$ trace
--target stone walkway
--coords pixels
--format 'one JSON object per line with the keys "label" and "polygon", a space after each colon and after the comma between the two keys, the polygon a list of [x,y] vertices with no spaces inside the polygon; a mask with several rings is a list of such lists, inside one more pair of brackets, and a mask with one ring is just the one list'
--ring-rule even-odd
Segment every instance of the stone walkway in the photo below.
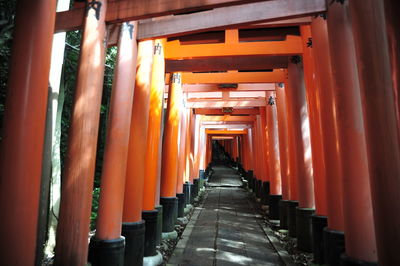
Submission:
{"label": "stone walkway", "polygon": [[234,170],[227,167],[218,166],[213,168],[215,172],[208,182],[212,187],[207,188],[206,196],[203,206],[197,207],[176,248],[167,265],[181,265],[202,266],[215,265],[219,266],[228,265],[285,265],[284,263],[270,242],[261,226],[261,217],[253,207],[247,192],[241,188],[241,180]]}

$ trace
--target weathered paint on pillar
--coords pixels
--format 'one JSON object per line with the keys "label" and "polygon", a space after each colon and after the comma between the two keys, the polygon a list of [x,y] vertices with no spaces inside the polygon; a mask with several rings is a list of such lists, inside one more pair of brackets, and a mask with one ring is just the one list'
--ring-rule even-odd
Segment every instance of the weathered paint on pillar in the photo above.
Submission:
{"label": "weathered paint on pillar", "polygon": [[180,96],[182,88],[182,84],[181,73],[173,73],[171,76],[167,106],[166,121],[163,141],[161,183],[160,197],[176,197],[176,190],[178,158],[178,144],[179,122],[179,112]]}
{"label": "weathered paint on pillar", "polygon": [[8,89],[4,120],[0,153],[0,208],[2,215],[0,222],[0,234],[4,243],[0,251],[1,262],[5,265],[34,265],[35,258],[41,178],[43,145],[44,141],[48,90],[47,90],[56,6],[55,1],[42,0],[38,1],[28,1],[20,0],[17,5],[17,14],[12,51],[11,66],[8,83]]}
{"label": "weathered paint on pillar", "polygon": [[130,128],[136,70],[137,48],[136,36],[137,34],[137,22],[126,22],[122,24],[118,44],[118,51],[112,91],[110,110],[108,120],[107,136],[104,155],[99,203],[98,216],[96,224],[96,239],[109,240],[118,238],[121,234],[122,213],[123,209],[125,186],[125,180],[127,165],[128,154],[129,134]]}
{"label": "weathered paint on pillar", "polygon": [[71,125],[69,129],[69,140],[62,184],[61,200],[59,221],[57,232],[55,258],[55,265],[85,265],[87,260],[88,240],[94,174],[101,99],[102,95],[105,53],[105,16],[107,8],[107,1],[101,0],[89,8],[84,23],[80,56],[72,115]]}
{"label": "weathered paint on pillar", "polygon": [[[291,143],[289,147],[291,156],[293,156],[290,161],[291,171],[294,171],[291,182],[297,182],[299,207],[302,208],[313,208],[315,204],[314,199],[312,158],[310,138],[309,122],[305,92],[303,72],[300,63],[296,64],[290,62],[288,66],[288,74],[289,88],[286,89],[288,115],[289,129],[289,143]],[[291,200],[295,200],[297,195],[292,195]]]}
{"label": "weathered paint on pillar", "polygon": [[290,176],[291,174],[289,164],[289,154],[288,131],[287,111],[286,102],[286,92],[285,88],[286,84],[281,83],[276,85],[276,103],[278,128],[279,142],[279,158],[281,173],[282,195],[284,200],[289,200],[291,192],[290,191]]}
{"label": "weathered paint on pillar", "polygon": [[271,99],[271,96],[273,101],[269,101],[269,103],[262,111],[266,111],[266,127],[268,138],[268,150],[270,166],[270,193],[273,195],[282,195],[281,172],[280,162],[279,139],[278,133],[277,112],[277,108],[275,102],[276,96],[274,92],[268,92],[266,96],[267,99]]}
{"label": "weathered paint on pillar", "polygon": [[189,159],[188,157],[189,163],[189,180],[192,184],[195,176],[195,171],[194,173],[195,167],[195,157],[194,159],[195,153],[195,135],[196,121],[196,117],[193,113],[191,109],[190,111],[189,120],[189,126],[188,130],[190,138],[190,142]]}
{"label": "weathered paint on pillar", "polygon": [[314,62],[313,39],[311,33],[311,25],[302,25],[300,28],[303,46],[303,60],[306,89],[306,94],[309,118],[312,158],[314,187],[315,203],[315,211],[317,215],[327,215],[326,190],[326,176],[325,163],[323,151],[323,145],[320,112],[320,104],[318,94],[320,93],[320,89],[317,83]]}
{"label": "weathered paint on pillar", "polygon": [[157,186],[159,185],[159,173],[161,169],[161,165],[159,157],[161,142],[161,124],[163,108],[163,102],[165,83],[165,72],[164,49],[165,40],[157,39],[154,43],[153,60],[150,95],[150,104],[148,122],[145,167],[145,177],[143,191],[143,211],[152,211],[156,205]]}
{"label": "weathered paint on pillar", "polygon": [[145,175],[145,163],[147,143],[147,134],[149,115],[150,95],[152,75],[153,54],[154,48],[154,41],[143,41],[138,44],[137,68],[136,70],[135,89],[132,110],[128,156],[127,164],[123,214],[123,223],[140,222],[142,217],[143,195],[143,187]]}
{"label": "weathered paint on pillar", "polygon": [[[400,215],[398,211],[400,207],[400,196],[399,192],[400,184],[400,152],[399,133],[397,125],[396,111],[393,90],[392,75],[388,45],[388,41],[386,31],[384,1],[349,1],[349,7],[355,44],[359,78],[365,121],[365,132],[369,166],[372,197],[379,262],[380,265],[400,265],[400,257],[395,247],[400,243]],[[375,245],[373,237],[369,245],[365,244],[363,254],[360,246],[352,246],[348,256],[362,256],[363,260],[372,261],[376,260]],[[366,187],[365,192],[366,196],[364,204],[369,207],[369,192]],[[362,241],[360,236],[358,244],[366,243],[366,238]],[[360,228],[355,228],[356,224],[353,220],[352,228],[360,230]],[[369,14],[363,18],[362,14]],[[364,218],[371,218],[371,214]]]}
{"label": "weathered paint on pillar", "polygon": [[318,84],[320,89],[317,95],[320,99],[320,109],[324,155],[325,162],[327,210],[328,228],[338,231],[344,231],[343,204],[343,197],[337,196],[342,194],[342,172],[338,146],[337,143],[338,136],[337,113],[334,96],[333,85],[333,73],[331,67],[331,58],[329,52],[329,44],[326,19],[321,18],[317,18],[312,21],[313,47],[315,54],[314,58]]}

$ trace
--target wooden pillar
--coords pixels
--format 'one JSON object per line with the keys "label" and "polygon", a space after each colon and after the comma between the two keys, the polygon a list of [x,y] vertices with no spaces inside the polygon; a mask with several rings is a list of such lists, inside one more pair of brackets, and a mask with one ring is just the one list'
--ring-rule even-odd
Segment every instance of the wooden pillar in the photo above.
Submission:
{"label": "wooden pillar", "polygon": [[267,100],[271,97],[275,100],[272,102],[264,109],[266,113],[266,129],[268,136],[268,160],[270,163],[270,169],[269,173],[270,177],[270,193],[273,195],[282,195],[281,174],[280,159],[279,140],[278,131],[277,108],[275,102],[276,96],[274,92],[267,93]]}
{"label": "wooden pillar", "polygon": [[33,265],[35,261],[36,244],[39,208],[39,203],[42,168],[42,158],[45,130],[46,113],[48,90],[48,79],[50,68],[50,59],[56,8],[55,1],[42,0],[38,1],[28,1],[20,0],[17,6],[17,14],[12,51],[11,66],[8,82],[8,89],[3,128],[0,153],[0,210],[3,215],[0,224],[0,231],[4,244],[0,252],[1,261],[5,265]]}
{"label": "wooden pillar", "polygon": [[290,186],[290,176],[291,174],[289,166],[289,156],[288,133],[287,113],[286,100],[286,94],[285,85],[282,83],[276,85],[276,103],[278,128],[279,146],[279,159],[281,172],[282,196],[284,200],[290,200],[290,193],[291,195]]}
{"label": "wooden pillar", "polygon": [[143,211],[151,211],[155,208],[156,204],[157,187],[159,183],[159,173],[161,169],[161,164],[159,160],[159,156],[161,143],[161,125],[165,83],[164,74],[165,76],[164,46],[165,41],[160,39],[155,40],[153,60],[150,96],[150,104],[148,122],[145,167],[145,177],[143,191]]}
{"label": "wooden pillar", "polygon": [[165,125],[163,143],[162,172],[162,176],[161,197],[175,197],[176,191],[176,184],[178,156],[178,146],[179,124],[179,113],[181,88],[182,85],[181,80],[181,73],[173,73],[170,83],[167,105],[166,123]]}
{"label": "wooden pillar", "polygon": [[398,130],[400,133],[400,30],[399,32],[400,24],[400,20],[398,19],[398,15],[400,12],[400,2],[395,0],[384,0],[386,25],[391,65],[391,73],[393,85],[394,93],[394,98],[397,117],[397,124]]}
{"label": "wooden pillar", "polygon": [[319,93],[316,96],[320,101],[319,110],[321,118],[321,124],[325,165],[326,183],[327,217],[321,216],[317,216],[313,217],[314,227],[314,236],[317,237],[316,243],[320,243],[315,246],[314,257],[315,261],[321,265],[324,261],[324,253],[323,249],[317,247],[323,247],[323,228],[326,226],[333,231],[344,232],[343,203],[343,198],[337,195],[342,195],[342,174],[341,163],[337,144],[338,136],[338,128],[333,87],[333,73],[331,67],[331,58],[329,52],[329,44],[326,20],[320,17],[313,19],[312,24],[313,46],[316,75],[318,84],[317,89]]}
{"label": "wooden pillar", "polygon": [[[337,144],[342,167],[343,183],[343,202],[344,224],[346,254],[353,258],[370,262],[376,261],[376,253],[374,227],[372,215],[371,197],[366,146],[366,135],[363,118],[362,99],[355,55],[354,39],[351,29],[351,20],[349,16],[348,3],[341,4],[335,3],[330,6],[327,23],[328,28],[330,52],[332,65],[333,83],[336,117],[338,128],[338,139]],[[336,42],[339,37],[342,42]]]}
{"label": "wooden pillar", "polygon": [[189,176],[189,180],[193,185],[193,180],[195,176],[195,159],[196,161],[195,154],[195,138],[196,120],[196,114],[195,116],[191,110],[189,120],[190,120],[189,124],[190,124],[189,128],[190,142],[190,150],[189,161],[190,169]]}
{"label": "wooden pillar", "polygon": [[147,139],[148,118],[149,116],[150,95],[152,72],[153,53],[154,41],[143,41],[138,44],[138,57],[134,97],[132,111],[128,158],[126,176],[126,182],[123,219],[123,223],[131,223],[141,221],[141,217],[143,197],[143,189],[145,169],[145,162]]}
{"label": "wooden pillar", "polygon": [[104,21],[107,8],[107,1],[102,0],[89,8],[84,23],[82,38],[81,50],[72,116],[71,125],[69,129],[69,140],[62,182],[61,200],[59,221],[57,232],[55,258],[55,265],[86,265],[88,246],[88,236],[92,198],[93,182],[95,167],[96,151],[104,71],[105,49],[105,25]]}
{"label": "wooden pillar", "polygon": [[291,195],[291,200],[298,200],[300,208],[314,208],[313,178],[312,173],[312,161],[310,142],[307,106],[305,94],[305,90],[303,77],[303,73],[301,65],[293,63],[289,63],[288,70],[289,87],[286,90],[287,111],[289,127],[289,152],[291,156],[290,163],[291,179],[291,186],[292,182],[297,184],[298,192]]}
{"label": "wooden pillar", "polygon": [[185,162],[186,142],[186,119],[183,105],[181,105],[180,109],[180,128],[178,146],[178,165],[177,180],[177,184],[176,188],[177,194],[179,193],[183,193],[184,175]]}
{"label": "wooden pillar", "polygon": [[[385,20],[384,1],[349,1],[349,6],[355,45],[355,49],[365,121],[365,131],[371,184],[372,200],[375,220],[376,240],[378,251],[379,265],[393,265],[400,264],[400,257],[395,247],[400,243],[400,215],[397,211],[400,207],[400,196],[398,192],[400,185],[400,156],[399,133],[397,123],[395,101],[393,91],[392,73],[391,69]],[[368,228],[363,228],[362,233],[360,227],[356,227],[356,222],[352,220],[351,229],[359,232],[358,239],[350,246],[346,246],[346,252],[351,257],[368,261],[376,261],[375,242],[373,236],[368,236],[372,242],[367,245],[365,232],[372,232],[372,222],[369,222],[373,214],[369,212],[363,217],[368,218]],[[365,195],[363,203],[369,208],[370,193],[366,186],[364,191]],[[362,14],[369,14],[362,18]],[[365,209],[357,211],[368,211]],[[364,232],[363,241],[361,239]],[[363,183],[368,184],[367,180]]]}
{"label": "wooden pillar", "polygon": [[[121,228],[125,186],[125,180],[127,165],[128,154],[129,134],[130,129],[134,87],[137,52],[137,44],[136,40],[137,30],[137,22],[127,22],[122,24],[118,44],[118,51],[112,92],[108,126],[101,180],[101,189],[95,237],[91,239],[90,244],[89,261],[94,264],[111,256],[117,265],[118,261],[122,263],[124,259],[124,245],[125,241],[121,236]],[[119,252],[115,252],[118,241]],[[112,240],[112,244],[108,241],[104,240]]]}
{"label": "wooden pillar", "polygon": [[163,140],[162,163],[160,199],[160,202],[163,207],[163,232],[173,232],[176,219],[178,215],[178,200],[176,197],[176,192],[178,168],[178,145],[179,123],[179,114],[180,98],[182,87],[182,82],[181,73],[173,73],[171,76],[167,106],[166,120],[165,124]]}
{"label": "wooden pillar", "polygon": [[302,25],[300,28],[303,46],[303,60],[306,90],[306,94],[309,117],[310,129],[310,135],[312,154],[314,184],[315,206],[315,211],[317,215],[327,215],[326,190],[326,176],[325,163],[323,149],[322,130],[321,126],[320,109],[321,103],[320,105],[318,94],[320,93],[320,89],[317,83],[314,62],[313,39],[311,33],[311,25]]}
{"label": "wooden pillar", "polygon": [[147,135],[149,111],[153,56],[154,41],[143,41],[138,44],[138,55],[135,84],[135,89],[132,110],[127,164],[123,214],[122,234],[125,238],[126,243],[125,254],[125,265],[134,265],[142,261],[144,256],[143,249],[136,251],[138,245],[144,245],[145,227],[145,223],[142,219],[143,193],[143,187],[145,175],[145,164],[147,140]]}

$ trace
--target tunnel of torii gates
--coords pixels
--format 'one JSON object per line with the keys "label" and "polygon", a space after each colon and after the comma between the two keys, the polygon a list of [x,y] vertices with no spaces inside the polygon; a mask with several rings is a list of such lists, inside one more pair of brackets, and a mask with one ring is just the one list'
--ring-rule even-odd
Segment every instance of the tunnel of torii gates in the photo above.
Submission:
{"label": "tunnel of torii gates", "polygon": [[[64,31],[82,29],[82,41],[67,152],[62,182],[60,209],[56,238],[55,265],[85,265],[88,259],[95,265],[141,265],[144,257],[153,256],[161,234],[173,232],[176,219],[182,215],[182,208],[191,202],[203,183],[211,158],[212,142],[217,141],[233,159],[246,178],[250,187],[269,209],[270,219],[280,220],[280,227],[289,229],[289,236],[297,237],[298,249],[314,253],[315,263],[354,265],[400,265],[398,247],[400,243],[399,44],[399,0],[349,0],[284,0],[262,1],[208,0],[177,1],[157,0],[121,0],[76,2],[70,10],[62,11],[53,0],[18,0],[12,59],[0,154],[0,234],[3,240],[0,251],[2,265],[35,265],[42,244],[38,240],[40,211],[48,205],[40,200],[43,193],[43,154],[49,151],[46,145],[46,117],[49,75],[51,86],[56,87],[62,63],[58,55],[63,54],[64,44],[57,45],[56,40]],[[96,231],[88,246],[88,236],[106,45],[118,47],[101,180],[101,190]]]}

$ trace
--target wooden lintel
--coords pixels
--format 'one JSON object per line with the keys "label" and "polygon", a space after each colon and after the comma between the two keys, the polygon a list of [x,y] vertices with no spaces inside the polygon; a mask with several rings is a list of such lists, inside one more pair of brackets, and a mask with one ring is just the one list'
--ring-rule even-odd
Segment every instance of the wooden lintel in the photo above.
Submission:
{"label": "wooden lintel", "polygon": [[[285,73],[283,69],[276,69],[271,72],[235,72],[213,73],[182,73],[182,83],[187,84],[221,84],[228,83],[226,84],[235,83],[280,83],[285,81]],[[166,74],[166,82],[169,82],[170,78],[170,74]]]}
{"label": "wooden lintel", "polygon": [[[238,84],[237,88],[225,88],[222,90],[226,91],[274,91],[276,86],[275,83],[241,83],[243,84]],[[183,87],[183,91],[186,92],[213,92],[222,91],[218,84],[184,84]],[[165,91],[168,91],[168,85],[165,86],[167,87]]]}
{"label": "wooden lintel", "polygon": [[231,107],[235,108],[246,107],[259,107],[266,106],[266,101],[265,97],[260,99],[249,99],[227,100],[205,99],[188,100],[185,104],[186,108],[216,108]]}
{"label": "wooden lintel", "polygon": [[201,58],[194,59],[176,60],[166,60],[166,72],[194,72],[215,71],[238,70],[261,70],[270,69],[287,68],[288,60],[288,56],[267,56],[260,56],[222,57],[218,57],[205,59]]}
{"label": "wooden lintel", "polygon": [[302,54],[303,50],[302,41],[300,36],[288,35],[285,41],[256,42],[248,42],[226,43],[199,44],[187,45],[180,45],[178,40],[167,42],[165,46],[165,60],[179,59],[177,60],[183,59],[204,58],[228,56],[250,56],[273,55],[284,55],[289,56]]}
{"label": "wooden lintel", "polygon": [[247,131],[245,130],[220,130],[206,129],[205,133],[211,135],[240,135],[247,134]]}
{"label": "wooden lintel", "polygon": [[253,122],[245,122],[247,123],[243,123],[237,124],[239,123],[231,124],[232,123],[224,124],[202,124],[201,127],[203,129],[245,129],[250,128],[253,124]]}
{"label": "wooden lintel", "polygon": [[[225,115],[227,114],[223,112],[222,108],[217,109],[215,108],[198,108],[194,109],[194,114],[205,115]],[[238,108],[231,110],[233,111],[228,114],[232,115],[259,115],[260,113],[259,108],[255,107],[256,108]]]}
{"label": "wooden lintel", "polygon": [[[127,21],[137,20],[174,14],[197,11],[242,4],[261,1],[259,0],[187,0],[183,1],[169,0],[110,0],[108,3],[106,18],[106,23],[110,24]],[[85,13],[85,7],[83,7],[61,12],[57,12],[55,30],[55,32],[60,32],[80,29],[82,26]]]}
{"label": "wooden lintel", "polygon": [[236,27],[240,25],[257,22],[261,22],[279,20],[312,15],[321,13],[326,11],[326,0],[280,0],[278,1],[264,1],[256,3],[251,3],[238,6],[233,6],[215,9],[198,13],[169,17],[161,20],[151,21],[141,24],[138,34],[138,39],[149,39],[157,37],[167,37],[212,30],[223,29],[229,27]]}

